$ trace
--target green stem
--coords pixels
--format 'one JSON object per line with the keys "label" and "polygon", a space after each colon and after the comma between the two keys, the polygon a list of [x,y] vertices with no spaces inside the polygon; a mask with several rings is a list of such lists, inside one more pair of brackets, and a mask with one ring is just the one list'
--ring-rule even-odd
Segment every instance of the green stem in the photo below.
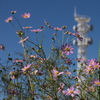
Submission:
{"label": "green stem", "polygon": [[38,46],[39,44],[38,37],[38,33],[36,33],[36,39]]}
{"label": "green stem", "polygon": [[22,30],[23,30],[21,25],[18,20],[14,15],[13,13],[13,16],[17,22],[21,29]]}
{"label": "green stem", "polygon": [[12,22],[10,22],[13,28],[17,31],[18,31],[16,27],[14,26]]}
{"label": "green stem", "polygon": [[65,37],[64,30],[62,32],[62,46],[64,43]]}
{"label": "green stem", "polygon": [[44,38],[44,33],[46,26],[47,25],[44,25],[42,33],[42,38],[40,44],[40,46],[42,46]]}
{"label": "green stem", "polygon": [[[92,98],[93,96],[95,100],[100,100],[100,99],[99,99],[94,95],[90,92],[84,89],[89,87],[86,86],[89,84],[84,83],[82,79],[81,81],[81,77],[80,79],[82,87],[82,91],[84,91],[82,94],[82,96],[84,99],[86,94],[85,92],[89,93]],[[84,92],[85,94],[85,95],[83,94]]]}
{"label": "green stem", "polygon": [[[44,58],[46,58],[46,56],[44,50],[43,50],[41,46],[41,48],[36,44],[28,39],[27,40],[27,41],[33,44],[39,49],[40,49],[42,54],[43,54]],[[41,57],[40,53],[39,55],[38,53],[35,49],[34,51]]]}

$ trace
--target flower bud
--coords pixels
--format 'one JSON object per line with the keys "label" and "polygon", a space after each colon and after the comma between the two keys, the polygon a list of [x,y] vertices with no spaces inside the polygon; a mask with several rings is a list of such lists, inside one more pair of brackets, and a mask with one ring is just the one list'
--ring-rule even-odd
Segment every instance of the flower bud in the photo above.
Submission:
{"label": "flower bud", "polygon": [[56,39],[52,38],[52,42],[53,41]]}
{"label": "flower bud", "polygon": [[15,11],[11,11],[11,14],[15,14],[17,12]]}
{"label": "flower bud", "polygon": [[23,30],[20,30],[16,32],[18,35],[19,36],[21,36],[25,34],[21,31]]}
{"label": "flower bud", "polygon": [[55,33],[52,35],[56,36],[58,34]]}
{"label": "flower bud", "polygon": [[62,26],[62,29],[66,29],[66,26]]}

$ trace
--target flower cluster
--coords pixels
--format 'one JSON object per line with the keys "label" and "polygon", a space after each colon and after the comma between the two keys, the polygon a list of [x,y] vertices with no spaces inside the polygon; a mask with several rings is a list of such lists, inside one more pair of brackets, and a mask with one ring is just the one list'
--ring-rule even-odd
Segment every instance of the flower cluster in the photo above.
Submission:
{"label": "flower cluster", "polygon": [[[23,49],[23,53],[16,53],[21,57],[12,59],[12,57],[8,57],[8,60],[6,65],[2,63],[0,63],[0,79],[3,84],[0,87],[4,93],[5,91],[6,93],[6,99],[13,100],[43,100],[91,100],[91,98],[94,100],[99,100],[100,98],[99,94],[100,90],[99,88],[100,86],[100,62],[95,59],[92,59],[85,61],[82,58],[72,59],[67,56],[74,53],[74,49],[72,43],[69,38],[73,41],[73,37],[77,39],[82,42],[83,38],[77,33],[73,33],[68,31],[66,26],[58,27],[52,27],[45,19],[44,21],[44,25],[39,28],[35,29],[30,29],[34,26],[27,25],[23,27],[15,15],[16,11],[11,11],[12,16],[7,18],[5,21],[7,24],[8,22],[16,29],[17,29],[17,34],[19,38],[19,42]],[[44,46],[46,46],[47,41],[44,42],[46,36],[45,36],[44,32],[46,28],[47,27],[52,30],[52,36],[51,40],[52,45],[49,46],[51,50],[46,51]],[[32,17],[30,13],[23,13],[21,16],[23,19],[28,20]],[[13,20],[16,20],[21,29],[16,28],[17,25],[14,26],[13,21]],[[4,45],[0,44],[0,50],[5,50],[5,49]],[[80,67],[76,72],[76,61],[80,66]],[[32,35],[30,32],[35,32],[36,34],[36,38],[33,33]],[[68,41],[66,43],[66,41],[68,37]],[[37,36],[41,33],[41,35]]]}
{"label": "flower cluster", "polygon": [[96,69],[97,71],[100,67],[100,65],[96,59],[90,59],[92,60],[88,60],[87,64],[86,62],[86,68],[85,66],[84,72],[88,74],[90,73],[94,73]]}

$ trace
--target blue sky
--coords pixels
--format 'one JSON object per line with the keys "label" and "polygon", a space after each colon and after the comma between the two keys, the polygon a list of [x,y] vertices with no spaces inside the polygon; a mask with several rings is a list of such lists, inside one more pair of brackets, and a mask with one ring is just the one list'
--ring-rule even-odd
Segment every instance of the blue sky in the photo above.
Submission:
{"label": "blue sky", "polygon": [[[91,19],[89,23],[93,25],[94,29],[88,33],[88,37],[91,37],[93,40],[93,44],[88,47],[88,57],[89,59],[94,58],[98,58],[98,49],[100,37],[100,13],[100,0],[0,0],[0,44],[6,45],[5,46],[5,51],[0,51],[0,58],[5,59],[6,59],[7,54],[11,53],[10,54],[15,57],[15,51],[19,53],[22,49],[20,45],[19,43],[18,45],[19,40],[14,29],[13,28],[9,23],[5,23],[4,21],[7,17],[11,16],[10,13],[10,11],[16,10],[17,11],[16,15],[19,20],[22,24],[23,27],[24,25],[24,19],[20,17],[21,15],[22,14],[26,12],[27,13],[31,13],[31,20],[30,18],[27,22],[29,26],[33,26],[34,30],[35,29],[39,28],[39,26],[43,25],[44,19],[46,19],[52,26],[56,27],[60,27],[66,24],[68,31],[74,32],[73,30],[73,26],[78,24],[77,23],[74,19],[74,9],[76,6],[77,12],[78,14],[83,15],[89,16]],[[76,53],[77,51],[76,45],[75,47],[75,54],[72,55],[72,59],[73,58],[77,57]],[[49,32],[47,35],[47,38],[49,38]],[[46,42],[46,47],[48,44],[48,42]]]}

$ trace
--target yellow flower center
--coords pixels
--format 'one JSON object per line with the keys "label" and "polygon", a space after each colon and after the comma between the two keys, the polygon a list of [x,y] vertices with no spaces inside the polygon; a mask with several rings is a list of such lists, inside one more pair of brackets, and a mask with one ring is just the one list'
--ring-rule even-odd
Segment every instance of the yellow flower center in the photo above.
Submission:
{"label": "yellow flower center", "polygon": [[28,29],[30,27],[27,26],[24,28]]}
{"label": "yellow flower center", "polygon": [[88,66],[88,68],[92,68],[92,66]]}
{"label": "yellow flower center", "polygon": [[95,82],[95,84],[100,85],[100,82]]}
{"label": "yellow flower center", "polygon": [[60,74],[57,72],[55,72],[55,74]]}
{"label": "yellow flower center", "polygon": [[68,74],[70,73],[66,72],[67,75],[70,75]]}
{"label": "yellow flower center", "polygon": [[78,82],[76,85],[77,86],[79,86]]}
{"label": "yellow flower center", "polygon": [[27,15],[22,16],[25,18],[27,18]]}
{"label": "yellow flower center", "polygon": [[70,50],[67,46],[65,49],[66,51],[70,51]]}
{"label": "yellow flower center", "polygon": [[46,25],[49,25],[48,21],[47,23],[46,21]]}
{"label": "yellow flower center", "polygon": [[87,69],[88,72],[92,70],[91,69]]}
{"label": "yellow flower center", "polygon": [[69,93],[73,93],[73,91],[69,91]]}
{"label": "yellow flower center", "polygon": [[97,65],[93,66],[97,68],[99,66]]}
{"label": "yellow flower center", "polygon": [[30,67],[25,67],[24,70],[28,70],[29,68]]}
{"label": "yellow flower center", "polygon": [[58,31],[58,28],[55,28],[56,31]]}

